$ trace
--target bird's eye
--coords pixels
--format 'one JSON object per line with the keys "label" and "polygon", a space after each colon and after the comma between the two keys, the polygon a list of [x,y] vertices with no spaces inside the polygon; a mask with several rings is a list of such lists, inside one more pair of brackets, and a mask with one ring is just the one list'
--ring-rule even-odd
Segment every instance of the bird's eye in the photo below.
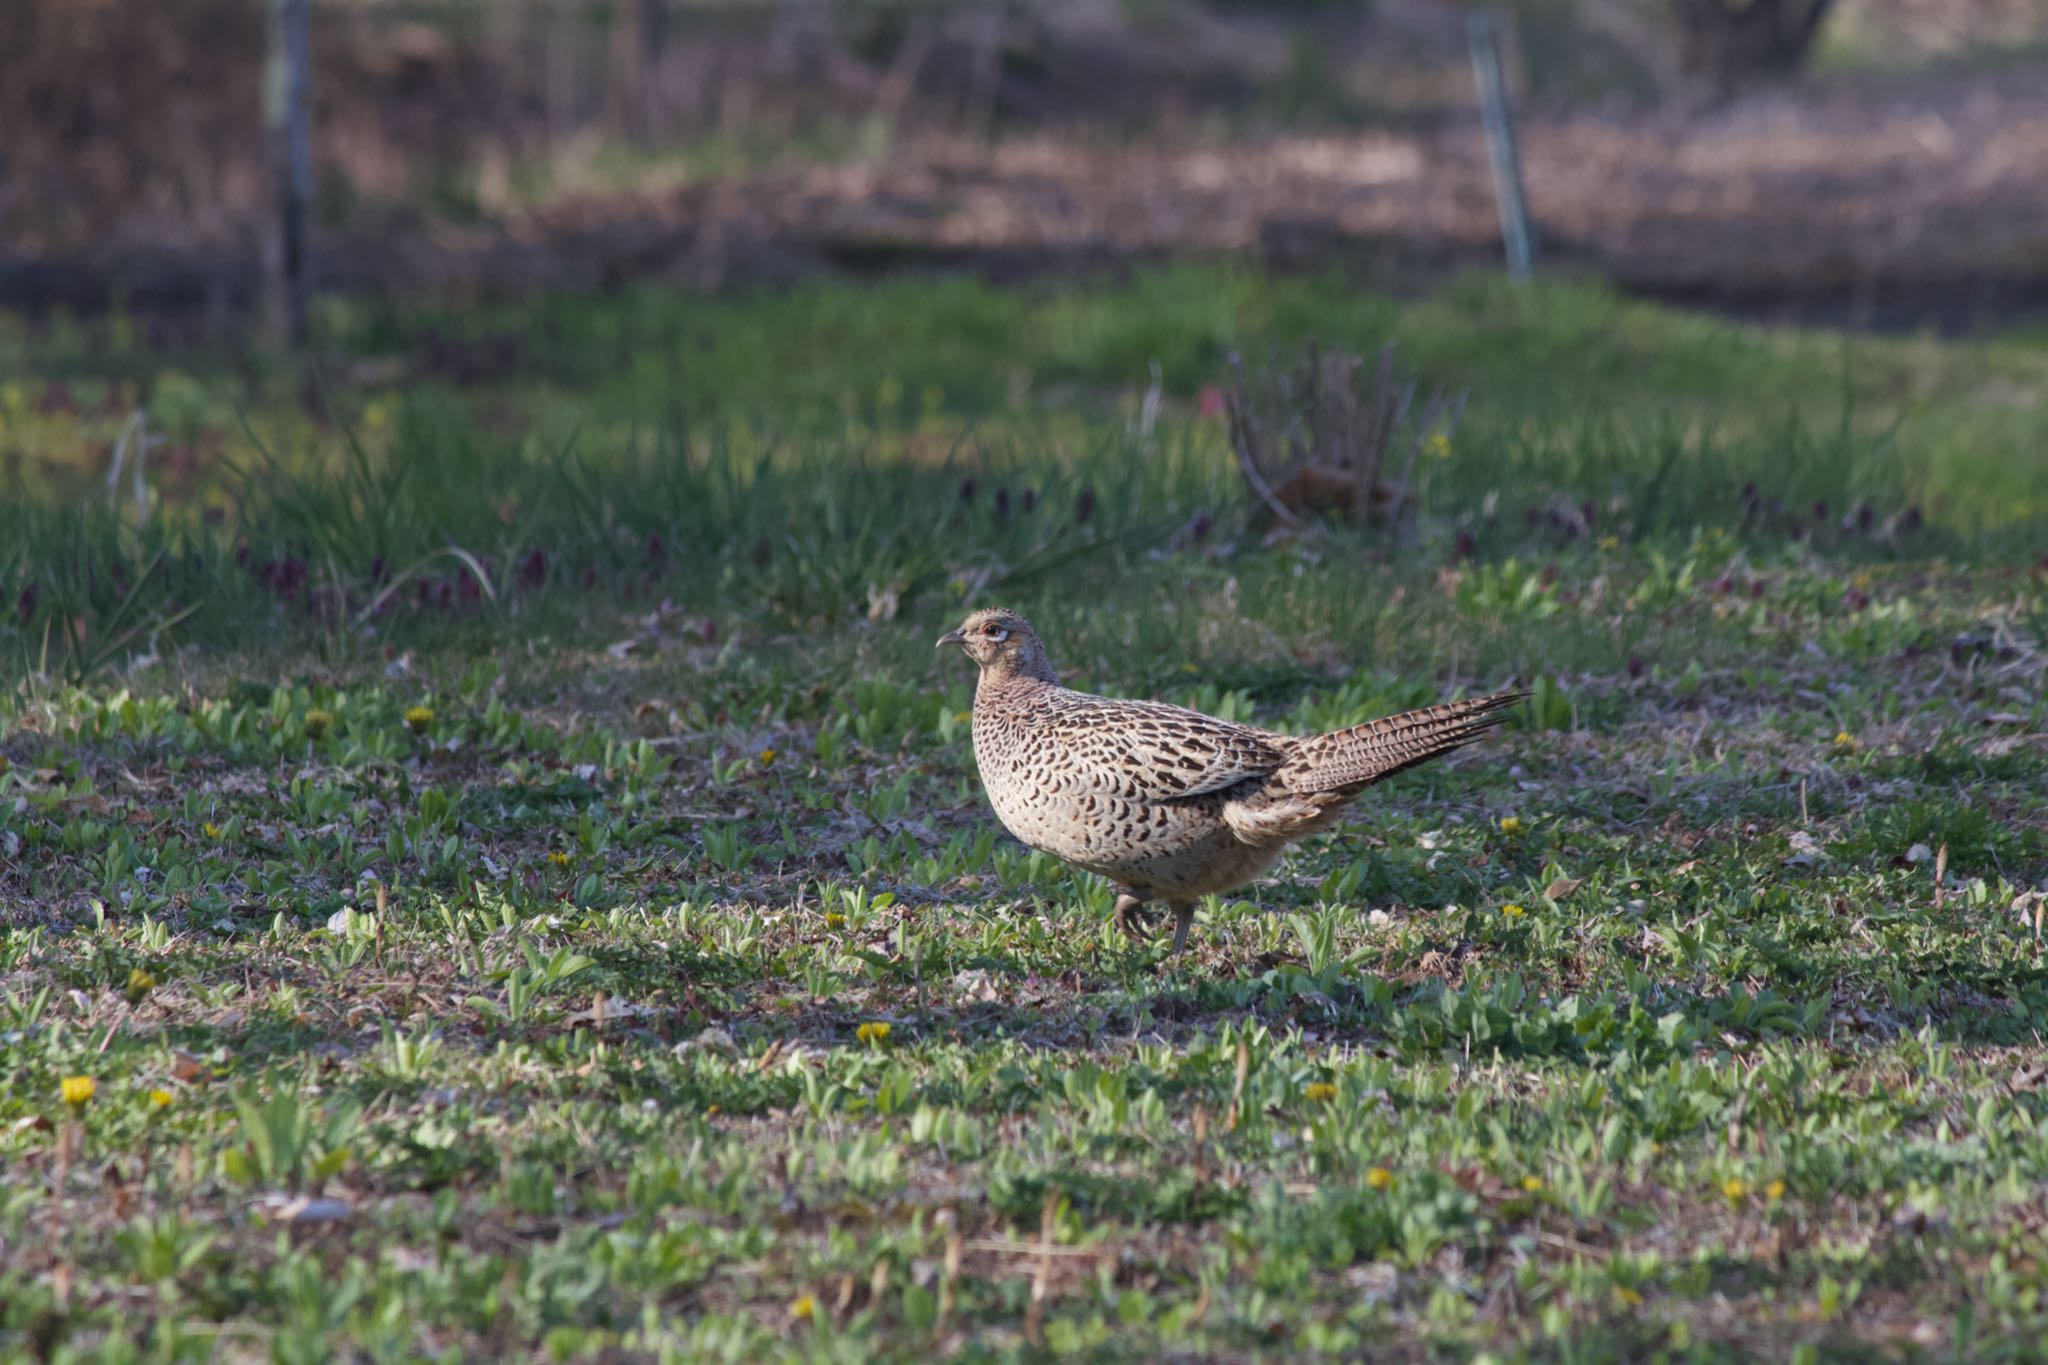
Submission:
{"label": "bird's eye", "polygon": [[999,642],[1008,637],[1008,631],[990,622],[984,628],[984,633],[989,639]]}

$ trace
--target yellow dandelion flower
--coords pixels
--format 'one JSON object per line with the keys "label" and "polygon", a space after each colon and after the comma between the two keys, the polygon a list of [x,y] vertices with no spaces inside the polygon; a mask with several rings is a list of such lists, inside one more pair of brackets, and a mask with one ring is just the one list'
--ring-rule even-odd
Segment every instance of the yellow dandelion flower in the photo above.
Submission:
{"label": "yellow dandelion flower", "polygon": [[1641,1306],[1644,1302],[1644,1296],[1636,1289],[1626,1286],[1617,1286],[1615,1290],[1615,1297],[1618,1302],[1626,1306],[1632,1307]]}
{"label": "yellow dandelion flower", "polygon": [[334,719],[330,712],[323,709],[313,709],[308,711],[304,719],[304,734],[308,740],[319,740],[331,727]]}
{"label": "yellow dandelion flower", "polygon": [[64,1103],[75,1108],[82,1107],[94,1098],[96,1091],[96,1083],[93,1077],[85,1075],[63,1077],[60,1086],[61,1099]]}
{"label": "yellow dandelion flower", "polygon": [[131,970],[126,982],[126,993],[131,1002],[137,1002],[149,993],[156,985],[154,977],[147,971],[141,968],[136,968]]}
{"label": "yellow dandelion flower", "polygon": [[403,716],[404,724],[415,733],[422,733],[432,725],[435,719],[435,712],[425,705],[417,705],[407,709]]}
{"label": "yellow dandelion flower", "polygon": [[708,1106],[705,1112],[707,1117],[718,1115],[721,1111],[721,1106],[715,1103]]}
{"label": "yellow dandelion flower", "polygon": [[556,868],[567,868],[572,860],[571,854],[565,851],[557,850],[548,853],[548,861]]}
{"label": "yellow dandelion flower", "polygon": [[1774,1179],[1767,1184],[1764,1191],[1768,1201],[1775,1203],[1782,1200],[1786,1192],[1786,1182],[1782,1179]]}
{"label": "yellow dandelion flower", "polygon": [[1376,1166],[1367,1171],[1365,1182],[1368,1187],[1375,1190],[1388,1190],[1394,1183],[1395,1179],[1394,1175],[1388,1168]]}
{"label": "yellow dandelion flower", "polygon": [[152,1088],[147,1093],[147,1099],[153,1109],[161,1109],[169,1107],[173,1102],[173,1094],[169,1090],[161,1088]]}
{"label": "yellow dandelion flower", "polygon": [[1506,816],[1499,819],[1499,827],[1502,833],[1509,835],[1517,834],[1522,827],[1522,821],[1516,816]]}
{"label": "yellow dandelion flower", "polygon": [[846,922],[846,917],[843,913],[835,912],[827,912],[824,916],[824,924],[829,929],[836,929],[844,926]]}
{"label": "yellow dandelion flower", "polygon": [[1732,1177],[1723,1182],[1721,1189],[1722,1195],[1732,1203],[1739,1202],[1748,1194],[1748,1187],[1746,1182],[1739,1178]]}
{"label": "yellow dandelion flower", "polygon": [[1843,750],[1849,750],[1854,748],[1856,744],[1854,737],[1845,730],[1841,730],[1834,736],[1833,744],[1836,749]]}
{"label": "yellow dandelion flower", "polygon": [[1545,1188],[1545,1182],[1540,1176],[1528,1175],[1521,1180],[1521,1188],[1528,1193],[1539,1193]]}
{"label": "yellow dandelion flower", "polygon": [[1451,452],[1451,444],[1447,435],[1439,432],[1431,436],[1425,446],[1433,458],[1442,459],[1448,458]]}
{"label": "yellow dandelion flower", "polygon": [[757,761],[764,767],[772,766],[777,756],[777,751],[771,747],[764,747],[757,753]]}
{"label": "yellow dandelion flower", "polygon": [[1501,912],[1507,918],[1519,918],[1526,914],[1525,906],[1515,903],[1502,905]]}
{"label": "yellow dandelion flower", "polygon": [[223,832],[221,826],[209,820],[202,825],[202,833],[208,840],[217,841],[221,838]]}
{"label": "yellow dandelion flower", "polygon": [[878,1046],[887,1041],[891,1032],[891,1024],[885,1021],[869,1021],[859,1025],[856,1031],[856,1036],[862,1043]]}
{"label": "yellow dandelion flower", "polygon": [[789,1307],[790,1316],[795,1319],[804,1320],[809,1320],[813,1318],[817,1306],[815,1296],[806,1293],[794,1300]]}
{"label": "yellow dandelion flower", "polygon": [[1306,1086],[1303,1093],[1306,1098],[1313,1102],[1327,1103],[1336,1099],[1338,1092],[1337,1086],[1328,1082],[1313,1082]]}

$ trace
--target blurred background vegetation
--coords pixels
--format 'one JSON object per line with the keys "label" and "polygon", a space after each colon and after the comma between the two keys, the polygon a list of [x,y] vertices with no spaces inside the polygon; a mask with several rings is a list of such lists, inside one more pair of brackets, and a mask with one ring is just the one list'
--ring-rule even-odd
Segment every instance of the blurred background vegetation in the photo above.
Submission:
{"label": "blurred background vegetation", "polygon": [[[1375,130],[1382,141],[1323,148],[1354,188],[1394,182],[1418,202],[1411,218],[1347,219],[1343,200],[1290,213],[1260,205],[1247,245],[1273,256],[1329,258],[1347,240],[1422,261],[1485,260],[1486,204],[1437,202],[1467,184],[1444,165],[1470,159],[1476,121],[1461,4],[1442,0],[866,0],[851,4],[705,0],[318,0],[311,6],[316,208],[327,286],[355,293],[401,292],[418,283],[487,287],[578,286],[679,269],[696,282],[952,254],[1026,253],[1047,243],[1018,221],[961,229],[958,202],[983,177],[1037,179],[1086,208],[1106,148],[1167,167],[1174,153]],[[1986,190],[2039,170],[2040,75],[2048,8],[2036,0],[1514,0],[1505,5],[1509,76],[1527,120],[1536,206],[1553,240],[1634,287],[1681,293],[1702,287],[1701,259],[1763,293],[1887,294],[1919,284],[1915,308],[1956,311],[1924,296],[1962,274],[2040,289],[2041,265],[2029,239],[1967,231]],[[261,122],[266,10],[263,0],[184,0],[139,9],[110,0],[23,0],[0,47],[0,302],[31,308],[146,305],[222,322],[250,302],[269,201]],[[1886,243],[1832,262],[1766,230],[1772,217],[1823,226],[1855,213],[1889,215]],[[1729,251],[1713,204],[1670,200],[1658,180],[1691,174],[1705,197],[1736,195],[1761,223],[1757,253],[1788,258],[1775,275]],[[1253,171],[1226,157],[1210,170],[1221,198],[1257,205]],[[1117,254],[1128,245],[1099,230],[1060,243],[1067,255]],[[806,181],[807,198],[786,182],[823,166],[858,171],[865,181]],[[1006,220],[1061,214],[1057,197],[1002,205]],[[1191,213],[1164,172],[1154,194],[1164,216]],[[1198,231],[1148,234],[1149,249],[1205,244]],[[1022,140],[1036,149],[1028,167],[981,154]],[[1955,173],[1972,182],[1957,204],[1936,192]],[[1945,270],[1908,268],[1913,252],[1931,252]],[[861,199],[918,200],[908,216]],[[807,203],[835,221],[802,223]]]}

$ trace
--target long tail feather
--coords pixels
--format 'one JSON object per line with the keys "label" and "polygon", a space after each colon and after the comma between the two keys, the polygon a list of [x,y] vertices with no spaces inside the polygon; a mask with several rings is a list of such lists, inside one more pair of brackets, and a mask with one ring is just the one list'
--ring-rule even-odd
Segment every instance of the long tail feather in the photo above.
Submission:
{"label": "long tail feather", "polygon": [[1291,759],[1275,774],[1274,784],[1298,793],[1350,793],[1478,740],[1505,720],[1507,711],[1530,695],[1525,691],[1513,691],[1411,711],[1301,741]]}

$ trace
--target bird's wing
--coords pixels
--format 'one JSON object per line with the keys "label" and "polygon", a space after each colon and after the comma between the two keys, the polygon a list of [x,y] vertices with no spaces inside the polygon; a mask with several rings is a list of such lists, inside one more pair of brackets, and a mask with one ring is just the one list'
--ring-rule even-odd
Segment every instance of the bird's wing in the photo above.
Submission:
{"label": "bird's wing", "polygon": [[1069,694],[1058,728],[1071,745],[1074,771],[1085,788],[1145,801],[1168,801],[1216,792],[1271,775],[1289,757],[1275,735],[1173,705]]}

